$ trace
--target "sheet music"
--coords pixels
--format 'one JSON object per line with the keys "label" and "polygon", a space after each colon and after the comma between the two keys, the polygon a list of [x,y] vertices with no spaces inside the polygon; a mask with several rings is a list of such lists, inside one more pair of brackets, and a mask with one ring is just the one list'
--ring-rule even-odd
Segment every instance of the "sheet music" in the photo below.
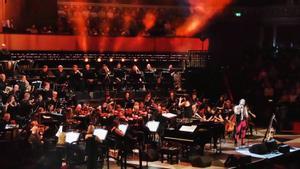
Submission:
{"label": "sheet music", "polygon": [[125,134],[127,130],[128,126],[128,124],[120,124],[119,126],[119,130],[120,130]]}
{"label": "sheet music", "polygon": [[59,137],[59,136],[63,129],[63,127],[64,126],[60,125],[58,130],[55,136],[58,137]]}
{"label": "sheet music", "polygon": [[148,122],[147,122],[146,126],[148,127],[151,132],[156,132],[159,126],[160,122],[156,121],[150,121]]}
{"label": "sheet music", "polygon": [[178,130],[180,131],[189,132],[193,133],[197,127],[197,125],[187,126],[183,126],[185,125],[181,126],[182,127]]}
{"label": "sheet music", "polygon": [[67,143],[71,143],[77,141],[78,141],[80,134],[81,133],[73,132],[67,132],[66,135],[66,141]]}
{"label": "sheet music", "polygon": [[54,112],[49,113],[52,115],[59,116],[64,116],[60,113]]}
{"label": "sheet music", "polygon": [[168,118],[172,118],[177,117],[177,115],[172,113],[163,113],[162,116]]}
{"label": "sheet music", "polygon": [[6,130],[11,129],[18,128],[20,126],[16,124],[6,124],[5,129],[8,129]]}
{"label": "sheet music", "polygon": [[107,135],[108,131],[104,129],[98,128],[99,129],[95,129],[93,134],[98,137],[101,141],[105,140]]}

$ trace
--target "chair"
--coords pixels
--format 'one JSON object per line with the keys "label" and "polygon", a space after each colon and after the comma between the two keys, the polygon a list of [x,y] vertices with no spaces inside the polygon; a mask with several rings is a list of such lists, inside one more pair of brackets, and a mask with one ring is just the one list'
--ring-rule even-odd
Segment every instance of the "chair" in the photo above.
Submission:
{"label": "chair", "polygon": [[162,147],[161,150],[161,163],[163,163],[164,159],[165,161],[164,155],[167,155],[167,160],[170,164],[174,164],[174,163],[178,164],[179,162],[179,149],[176,147]]}

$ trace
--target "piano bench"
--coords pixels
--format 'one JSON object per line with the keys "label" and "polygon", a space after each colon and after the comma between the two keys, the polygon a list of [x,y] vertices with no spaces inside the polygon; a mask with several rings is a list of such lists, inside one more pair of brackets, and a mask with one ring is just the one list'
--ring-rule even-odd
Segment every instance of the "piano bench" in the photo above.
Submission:
{"label": "piano bench", "polygon": [[178,164],[179,162],[179,149],[175,147],[162,147],[161,150],[161,162],[162,164],[165,158],[164,159],[164,155],[167,155],[167,160],[170,164],[174,164],[174,163]]}

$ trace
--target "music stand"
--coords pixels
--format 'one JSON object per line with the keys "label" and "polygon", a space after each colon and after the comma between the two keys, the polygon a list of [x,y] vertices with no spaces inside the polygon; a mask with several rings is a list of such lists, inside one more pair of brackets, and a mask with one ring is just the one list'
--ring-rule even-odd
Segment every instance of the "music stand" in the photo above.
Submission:
{"label": "music stand", "polygon": [[120,130],[125,134],[123,135],[125,135],[128,128],[128,124],[120,124],[118,128]]}
{"label": "music stand", "polygon": [[151,133],[152,131],[153,133],[157,132],[160,122],[156,121],[148,121],[146,124],[146,128],[147,126]]}
{"label": "music stand", "polygon": [[5,130],[18,129],[19,127],[19,125],[17,124],[6,124],[5,126]]}
{"label": "music stand", "polygon": [[107,134],[108,134],[108,130],[102,129],[103,128],[98,128],[94,130],[93,134],[96,136],[102,141],[106,140]]}
{"label": "music stand", "polygon": [[32,84],[33,85],[35,89],[38,89],[36,90],[42,89],[42,81],[33,81]]}
{"label": "music stand", "polygon": [[197,127],[197,125],[188,126],[182,125],[179,130],[180,131],[193,133]]}
{"label": "music stand", "polygon": [[72,144],[74,142],[78,141],[79,139],[80,133],[76,132],[67,132],[66,135],[66,142]]}
{"label": "music stand", "polygon": [[176,117],[177,117],[177,115],[172,113],[163,113],[162,116],[169,119]]}

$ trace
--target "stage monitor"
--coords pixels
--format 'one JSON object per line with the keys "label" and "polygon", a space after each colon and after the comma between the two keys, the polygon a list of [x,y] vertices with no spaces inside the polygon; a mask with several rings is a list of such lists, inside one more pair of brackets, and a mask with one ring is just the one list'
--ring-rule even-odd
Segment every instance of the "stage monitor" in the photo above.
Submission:
{"label": "stage monitor", "polygon": [[151,132],[157,132],[160,122],[156,121],[148,121],[146,124],[146,125],[149,129]]}
{"label": "stage monitor", "polygon": [[80,133],[76,132],[67,132],[66,135],[66,141],[67,143],[71,143],[75,142],[79,140]]}
{"label": "stage monitor", "polygon": [[95,129],[93,134],[98,137],[101,141],[104,141],[106,139],[108,132],[107,130],[99,128]]}
{"label": "stage monitor", "polygon": [[180,127],[179,131],[188,132],[193,133],[197,127],[197,125],[187,126],[184,125]]}
{"label": "stage monitor", "polygon": [[120,129],[118,130],[121,130],[125,135],[128,127],[128,124],[120,124],[118,128]]}

